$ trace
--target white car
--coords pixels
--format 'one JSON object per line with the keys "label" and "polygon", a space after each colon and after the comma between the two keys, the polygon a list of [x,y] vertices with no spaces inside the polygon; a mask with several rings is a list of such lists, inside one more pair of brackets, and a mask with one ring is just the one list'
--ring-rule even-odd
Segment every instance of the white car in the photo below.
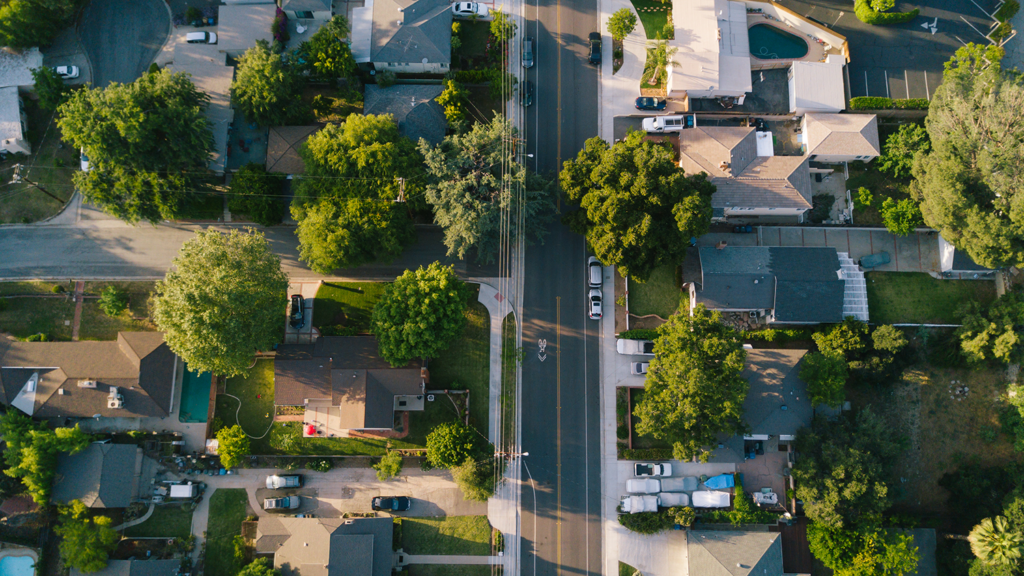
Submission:
{"label": "white car", "polygon": [[631,375],[643,375],[647,374],[649,366],[649,362],[630,362],[630,371]]}
{"label": "white car", "polygon": [[71,66],[59,66],[53,67],[53,70],[65,80],[70,79],[78,78],[80,73],[79,68],[73,65]]}
{"label": "white car", "polygon": [[638,477],[648,477],[653,476],[657,477],[666,476],[671,476],[672,472],[672,468],[670,463],[645,463],[639,462],[634,464],[634,474]]}
{"label": "white car", "polygon": [[489,15],[489,8],[482,4],[475,2],[457,2],[452,5],[453,16],[457,17],[466,18],[487,18]]}
{"label": "white car", "polygon": [[89,159],[86,154],[83,147],[80,152],[80,166],[82,171],[86,172],[90,170],[90,164]]}
{"label": "white car", "polygon": [[603,297],[601,289],[591,289],[588,296],[589,304],[589,319],[598,319],[598,320],[602,318],[602,301]]}

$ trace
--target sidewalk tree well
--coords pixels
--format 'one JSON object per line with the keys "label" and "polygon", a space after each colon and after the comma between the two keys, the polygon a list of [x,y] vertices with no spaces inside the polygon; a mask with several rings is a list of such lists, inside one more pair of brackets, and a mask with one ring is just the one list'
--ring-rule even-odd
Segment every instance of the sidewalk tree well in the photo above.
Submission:
{"label": "sidewalk tree well", "polygon": [[511,243],[515,243],[515,230],[522,230],[527,244],[541,239],[555,211],[553,183],[531,172],[515,161],[516,147],[508,143],[518,140],[518,131],[500,114],[488,123],[478,122],[467,132],[446,136],[440,144],[433,148],[424,140],[420,140],[420,151],[424,156],[430,179],[426,192],[427,203],[433,208],[435,221],[444,229],[444,242],[448,249],[448,255],[464,259],[474,248],[479,262],[491,262],[497,257],[502,243],[503,213],[521,214],[519,227],[513,227]]}
{"label": "sidewalk tree well", "polygon": [[697,456],[703,462],[707,462],[711,453],[708,447],[717,444],[718,433],[738,434],[746,432],[742,407],[749,385],[741,375],[746,357],[738,331],[721,323],[721,314],[698,305],[691,316],[685,312],[673,314],[658,330],[659,334],[644,385],[645,395],[633,412],[637,418],[636,433],[672,442],[674,457],[687,462]]}
{"label": "sidewalk tree well", "polygon": [[90,516],[90,510],[80,500],[72,500],[67,507],[61,507],[59,521],[54,530],[61,538],[59,549],[65,567],[77,569],[84,573],[98,572],[107,566],[109,554],[112,552],[120,538],[119,534],[111,528],[112,519],[106,516]]}
{"label": "sidewalk tree well", "polygon": [[73,178],[75,186],[88,202],[98,205],[105,211],[130,223],[146,220],[154,223],[179,216],[197,196],[193,191],[198,177],[206,173],[213,146],[211,126],[204,113],[210,97],[197,89],[186,74],[162,70],[157,73],[145,74],[130,84],[112,83],[104,88],[85,88],[74,91],[68,100],[58,108],[58,124],[64,139],[76,149],[84,149],[90,161],[90,170],[76,172]]}
{"label": "sidewalk tree well", "polygon": [[198,232],[183,244],[164,280],[157,283],[151,302],[152,317],[171,350],[178,355],[194,370],[229,376],[245,374],[257,350],[270,350],[279,340],[285,319],[288,279],[281,270],[279,257],[272,252],[263,234],[250,229],[225,233],[210,229]]}
{"label": "sidewalk tree well", "polygon": [[215,433],[218,441],[218,448],[217,452],[222,466],[229,470],[236,467],[242,463],[243,459],[251,453],[249,437],[245,433],[238,424],[228,427],[222,428]]}
{"label": "sidewalk tree well", "polygon": [[302,122],[310,114],[300,99],[303,82],[298,70],[285,62],[280,54],[275,54],[265,40],[257,40],[255,45],[238,58],[236,74],[230,88],[232,104],[243,113],[247,121],[263,126],[279,126]]}
{"label": "sidewalk tree well", "polygon": [[669,264],[678,265],[683,259],[691,238],[707,233],[712,216],[711,197],[715,189],[704,174],[685,175],[676,164],[671,144],[647,141],[643,132],[634,131],[612,146],[598,137],[589,139],[576,159],[567,160],[559,176],[562,189],[570,201],[579,203],[580,209],[562,218],[575,232],[584,234],[600,260],[607,265],[615,265],[623,276],[643,283],[659,265]]}

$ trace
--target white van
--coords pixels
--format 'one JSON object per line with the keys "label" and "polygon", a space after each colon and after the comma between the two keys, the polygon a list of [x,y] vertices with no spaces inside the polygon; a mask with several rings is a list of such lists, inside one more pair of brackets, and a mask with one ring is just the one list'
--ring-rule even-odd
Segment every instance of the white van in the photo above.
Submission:
{"label": "white van", "polygon": [[217,34],[214,32],[207,32],[190,32],[186,34],[186,43],[200,43],[217,44]]}
{"label": "white van", "polygon": [[671,115],[648,117],[643,119],[642,124],[643,130],[647,132],[674,132],[695,127],[696,124],[694,115]]}

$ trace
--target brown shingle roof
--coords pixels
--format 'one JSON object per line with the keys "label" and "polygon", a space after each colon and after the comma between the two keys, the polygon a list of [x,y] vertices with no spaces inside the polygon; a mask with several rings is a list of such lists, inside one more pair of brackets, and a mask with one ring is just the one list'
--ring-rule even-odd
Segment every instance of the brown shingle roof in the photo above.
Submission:
{"label": "brown shingle roof", "polygon": [[320,130],[321,126],[316,125],[312,126],[281,126],[269,128],[266,167],[268,172],[288,174],[305,174],[305,169],[304,163],[298,152],[299,148],[314,133]]}
{"label": "brown shingle roof", "polygon": [[805,117],[808,155],[876,156],[880,154],[879,140],[876,116],[864,114],[828,114],[808,113]]}

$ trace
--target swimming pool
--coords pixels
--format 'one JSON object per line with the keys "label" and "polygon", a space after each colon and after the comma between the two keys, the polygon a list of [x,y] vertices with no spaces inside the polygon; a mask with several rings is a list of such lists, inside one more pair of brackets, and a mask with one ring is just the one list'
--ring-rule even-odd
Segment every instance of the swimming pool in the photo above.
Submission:
{"label": "swimming pool", "polygon": [[212,382],[211,374],[207,372],[200,373],[190,370],[186,366],[182,382],[181,403],[179,413],[179,420],[184,423],[206,423],[208,418],[210,395],[210,389]]}
{"label": "swimming pool", "polygon": [[0,559],[0,576],[33,576],[34,572],[35,562],[30,556],[7,556]]}
{"label": "swimming pool", "polygon": [[808,54],[808,45],[806,41],[795,35],[768,24],[755,24],[748,29],[750,53],[754,57],[760,59],[800,59]]}

